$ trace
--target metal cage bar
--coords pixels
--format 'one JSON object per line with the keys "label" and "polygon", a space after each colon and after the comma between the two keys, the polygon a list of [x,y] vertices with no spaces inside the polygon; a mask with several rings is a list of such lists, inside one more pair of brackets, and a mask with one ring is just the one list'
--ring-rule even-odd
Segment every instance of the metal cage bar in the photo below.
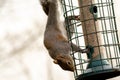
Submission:
{"label": "metal cage bar", "polygon": [[[84,1],[86,0],[61,0],[61,1],[63,8],[66,24],[66,29],[68,33],[69,41],[72,42],[78,46],[82,48],[86,48],[88,45],[92,46],[90,49],[91,51],[94,50],[94,51],[86,54],[83,54],[79,52],[71,52],[72,56],[73,56],[75,65],[75,69],[76,69],[74,73],[76,80],[87,80],[88,78],[91,79],[97,79],[94,77],[97,77],[98,79],[98,74],[102,74],[99,77],[103,76],[105,77],[106,78],[101,78],[103,80],[120,75],[120,45],[118,37],[118,32],[115,18],[115,14],[113,4],[114,6],[113,0],[89,0],[89,4],[85,4]],[[90,38],[91,35],[95,35],[96,37],[97,46],[93,44],[91,45]],[[94,27],[94,31],[93,32],[89,32],[88,30],[88,26],[85,25],[93,23],[92,27]],[[80,19],[73,19],[75,18],[69,19],[71,17],[76,17],[74,16],[80,16]],[[97,55],[94,56],[94,54],[95,49],[97,49]],[[86,17],[86,14],[87,14],[91,16],[92,17]],[[111,76],[105,76],[103,75],[109,74]],[[85,9],[86,11],[86,13],[85,14]],[[90,26],[92,25],[88,25]],[[112,74],[116,74],[114,75]]]}

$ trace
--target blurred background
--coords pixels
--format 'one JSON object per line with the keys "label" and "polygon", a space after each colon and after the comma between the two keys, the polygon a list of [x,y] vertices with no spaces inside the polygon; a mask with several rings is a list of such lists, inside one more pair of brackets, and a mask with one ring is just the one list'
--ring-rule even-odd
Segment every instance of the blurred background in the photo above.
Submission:
{"label": "blurred background", "polygon": [[[45,27],[47,21],[47,17],[43,11],[41,6],[39,0],[0,0],[0,45],[0,80],[74,80],[74,75],[72,72],[64,71],[57,65],[54,64],[48,54],[48,53],[43,44],[43,39]],[[120,1],[118,0],[113,0],[114,2],[115,16],[116,14],[117,25],[119,32],[119,37],[120,35],[120,9],[119,11],[120,4],[119,6]],[[120,77],[115,77],[117,78],[109,79],[110,80],[120,80]]]}

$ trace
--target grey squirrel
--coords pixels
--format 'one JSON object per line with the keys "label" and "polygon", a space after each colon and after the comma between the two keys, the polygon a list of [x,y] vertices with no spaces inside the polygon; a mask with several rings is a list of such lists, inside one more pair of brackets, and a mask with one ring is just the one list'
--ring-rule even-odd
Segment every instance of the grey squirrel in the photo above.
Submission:
{"label": "grey squirrel", "polygon": [[61,8],[61,4],[60,4],[59,0],[45,0],[48,1],[44,3],[46,4],[42,3],[43,7],[43,9],[48,16],[47,24],[46,27],[44,35],[44,44],[47,49],[49,53],[49,54],[54,61],[53,61],[54,63],[59,65],[63,70],[73,71],[75,70],[74,65],[73,59],[71,55],[70,56],[71,50],[71,46],[72,46],[74,51],[86,52],[88,50],[83,50],[74,44],[69,42],[68,39],[67,33],[65,27],[65,23]]}

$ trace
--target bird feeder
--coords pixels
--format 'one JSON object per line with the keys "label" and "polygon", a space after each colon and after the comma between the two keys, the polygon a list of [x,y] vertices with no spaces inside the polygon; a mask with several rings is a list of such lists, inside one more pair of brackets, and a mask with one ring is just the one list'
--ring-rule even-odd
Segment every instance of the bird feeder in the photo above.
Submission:
{"label": "bird feeder", "polygon": [[66,24],[66,29],[68,33],[69,41],[75,44],[81,48],[84,49],[89,49],[89,52],[87,53],[76,52],[72,51],[71,54],[73,56],[75,67],[74,75],[76,80],[104,80],[115,77],[120,75],[120,45],[118,37],[118,32],[115,18],[115,14],[113,4],[113,0],[61,0],[62,5],[63,7]]}

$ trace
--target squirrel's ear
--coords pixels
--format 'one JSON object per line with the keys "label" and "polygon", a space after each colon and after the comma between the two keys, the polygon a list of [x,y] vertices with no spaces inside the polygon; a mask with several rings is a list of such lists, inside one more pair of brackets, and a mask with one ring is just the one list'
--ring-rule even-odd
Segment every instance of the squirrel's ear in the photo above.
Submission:
{"label": "squirrel's ear", "polygon": [[58,64],[58,61],[56,60],[52,61],[56,64]]}

